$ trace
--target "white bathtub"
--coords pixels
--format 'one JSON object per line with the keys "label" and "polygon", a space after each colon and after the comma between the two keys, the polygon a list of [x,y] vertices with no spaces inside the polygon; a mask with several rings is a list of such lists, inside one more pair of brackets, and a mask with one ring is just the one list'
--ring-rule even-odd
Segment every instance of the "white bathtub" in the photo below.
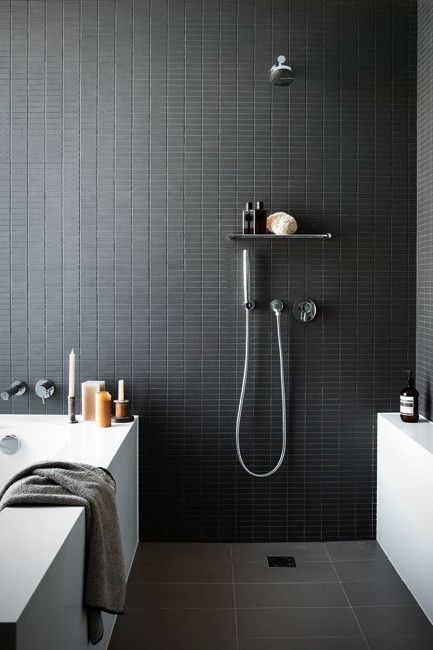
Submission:
{"label": "white bathtub", "polygon": [[[77,507],[6,508],[0,514],[0,650],[83,650],[88,647],[85,611],[82,607],[84,568],[84,510]],[[5,455],[0,451],[0,486],[26,465],[43,460],[57,459],[88,463],[109,469],[117,481],[117,501],[126,571],[130,569],[138,541],[138,502],[137,469],[138,419],[132,423],[101,429],[90,423],[68,424],[65,416],[0,416],[0,440],[6,435],[16,435],[22,445],[14,455]],[[104,639],[97,647],[103,650],[107,648],[116,617],[104,614]]]}
{"label": "white bathtub", "polygon": [[15,474],[26,466],[39,461],[57,458],[63,447],[65,447],[70,433],[66,427],[53,422],[47,422],[47,416],[33,416],[29,422],[29,416],[0,416],[0,442],[4,436],[15,435],[22,446],[15,454],[7,455],[0,451],[0,489]]}

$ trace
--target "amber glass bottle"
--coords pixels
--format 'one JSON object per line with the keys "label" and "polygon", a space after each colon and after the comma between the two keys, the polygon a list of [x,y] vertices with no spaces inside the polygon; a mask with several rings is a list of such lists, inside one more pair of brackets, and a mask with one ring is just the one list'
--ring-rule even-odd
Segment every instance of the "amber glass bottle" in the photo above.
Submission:
{"label": "amber glass bottle", "polygon": [[416,423],[419,419],[418,402],[419,394],[415,387],[414,379],[410,370],[405,372],[407,373],[406,385],[402,390],[400,394],[400,416],[402,421],[412,423]]}

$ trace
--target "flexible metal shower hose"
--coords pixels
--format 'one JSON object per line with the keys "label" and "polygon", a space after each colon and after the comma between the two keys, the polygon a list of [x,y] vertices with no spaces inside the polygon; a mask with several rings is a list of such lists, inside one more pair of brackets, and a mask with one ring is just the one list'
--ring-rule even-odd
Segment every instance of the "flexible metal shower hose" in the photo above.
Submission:
{"label": "flexible metal shower hose", "polygon": [[275,466],[269,471],[265,473],[257,473],[249,469],[244,462],[240,447],[240,427],[248,373],[249,361],[249,310],[245,309],[246,316],[245,327],[245,357],[242,384],[236,421],[236,448],[238,459],[242,468],[252,476],[258,478],[266,478],[278,471],[284,459],[286,450],[286,410],[283,351],[281,335],[280,318],[280,314],[276,313],[278,343],[279,350],[280,370],[281,398],[282,410],[282,446],[280,458]]}

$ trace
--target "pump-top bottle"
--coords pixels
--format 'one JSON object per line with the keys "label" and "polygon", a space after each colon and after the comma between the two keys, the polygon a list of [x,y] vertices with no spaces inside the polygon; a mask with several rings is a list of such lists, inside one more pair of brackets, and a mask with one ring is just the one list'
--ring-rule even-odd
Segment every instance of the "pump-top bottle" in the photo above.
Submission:
{"label": "pump-top bottle", "polygon": [[418,403],[419,393],[415,387],[414,379],[410,370],[406,371],[407,374],[406,385],[402,390],[400,394],[400,416],[402,421],[410,423],[414,423],[418,422],[419,418]]}

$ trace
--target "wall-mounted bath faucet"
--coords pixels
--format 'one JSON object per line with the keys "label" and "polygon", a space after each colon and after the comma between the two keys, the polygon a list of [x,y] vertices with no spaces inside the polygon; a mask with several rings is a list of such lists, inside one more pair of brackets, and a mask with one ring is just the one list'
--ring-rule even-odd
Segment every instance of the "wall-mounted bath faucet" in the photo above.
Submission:
{"label": "wall-mounted bath faucet", "polygon": [[11,387],[5,390],[0,393],[0,397],[4,400],[8,400],[15,395],[19,396],[23,395],[26,391],[27,387],[25,383],[20,381],[13,382]]}
{"label": "wall-mounted bath faucet", "polygon": [[55,386],[53,382],[49,380],[44,379],[38,381],[35,387],[35,391],[36,395],[42,399],[43,404],[45,404],[45,400],[50,398],[54,394],[55,390]]}

